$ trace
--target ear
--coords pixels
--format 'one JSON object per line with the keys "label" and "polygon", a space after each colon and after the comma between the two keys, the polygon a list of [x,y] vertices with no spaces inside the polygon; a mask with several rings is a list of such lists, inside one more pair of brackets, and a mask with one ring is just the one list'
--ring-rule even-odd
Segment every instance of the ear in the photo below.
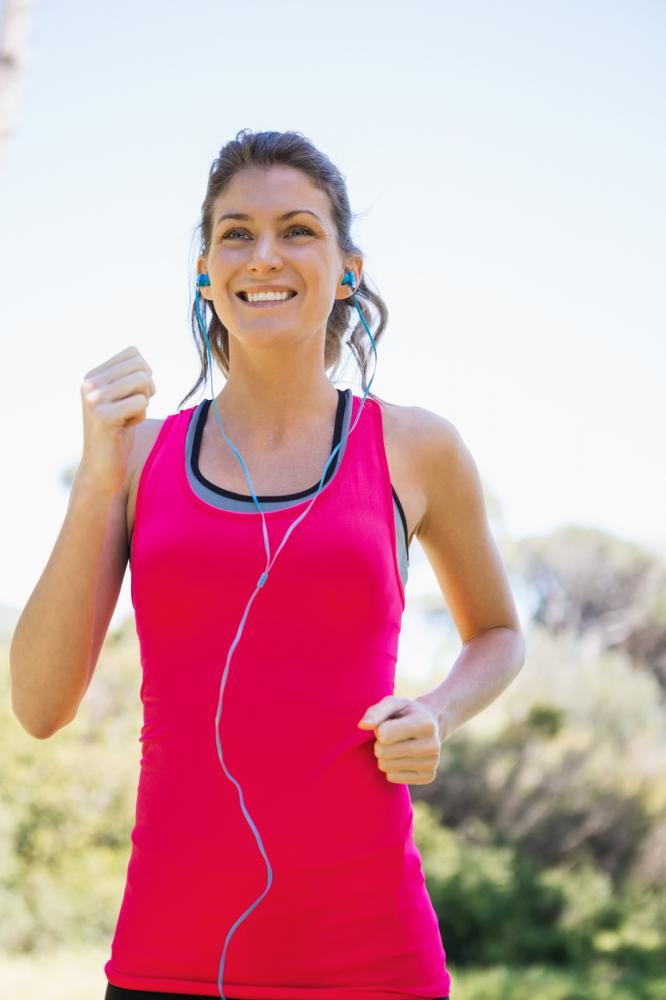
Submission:
{"label": "ear", "polygon": [[[363,258],[359,256],[355,255],[346,259],[344,269],[340,276],[340,281],[336,295],[336,299],[342,299],[350,297],[358,288],[361,281],[363,270]],[[344,274],[348,270],[352,271],[354,275],[354,288],[349,284],[342,285],[342,281]]]}
{"label": "ear", "polygon": [[[212,301],[211,286],[197,286],[200,295],[208,301]],[[197,274],[209,273],[205,259],[199,255],[197,262]]]}

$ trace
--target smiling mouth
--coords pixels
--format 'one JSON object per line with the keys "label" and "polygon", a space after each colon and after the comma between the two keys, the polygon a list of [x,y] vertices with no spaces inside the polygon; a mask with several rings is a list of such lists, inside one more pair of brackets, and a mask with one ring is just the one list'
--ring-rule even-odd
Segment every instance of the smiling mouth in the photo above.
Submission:
{"label": "smiling mouth", "polygon": [[244,292],[236,293],[236,294],[240,301],[249,306],[249,307],[260,308],[272,307],[284,305],[296,298],[298,293],[294,293],[285,299],[265,299],[253,302],[248,301]]}

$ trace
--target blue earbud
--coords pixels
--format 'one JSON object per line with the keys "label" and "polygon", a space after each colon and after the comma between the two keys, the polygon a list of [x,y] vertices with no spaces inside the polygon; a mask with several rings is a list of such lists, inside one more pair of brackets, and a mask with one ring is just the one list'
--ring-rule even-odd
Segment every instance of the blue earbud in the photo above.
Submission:
{"label": "blue earbud", "polygon": [[[240,785],[227,768],[224,762],[219,733],[219,725],[223,695],[230,658],[242,632],[251,604],[268,579],[270,569],[292,531],[307,514],[321,491],[328,468],[342,444],[342,439],[333,450],[324,468],[318,489],[305,509],[288,528],[272,559],[270,550],[264,513],[255,494],[247,467],[241,455],[227,436],[224,430],[212,385],[212,374],[213,366],[210,344],[200,306],[199,287],[211,285],[209,275],[201,272],[196,279],[195,306],[199,324],[207,346],[214,408],[222,436],[238,458],[246,475],[253,500],[262,518],[263,534],[267,563],[248,602],[235,638],[228,652],[222,679],[215,722],[215,736],[218,755],[224,772],[238,790],[241,808],[254,834],[259,848],[268,868],[268,880],[265,890],[235,922],[228,933],[221,957],[218,975],[218,987],[221,1000],[225,1000],[223,990],[223,972],[227,949],[232,935],[238,926],[262,900],[272,885],[273,876],[271,864],[266,854],[260,834],[246,809]],[[376,361],[377,355],[376,345],[356,298],[351,296],[362,323],[370,338]],[[365,391],[354,422],[349,428],[347,437],[351,434],[359,420],[365,400],[374,379],[374,372]],[[346,271],[341,282],[355,288],[355,277],[353,271]]]}

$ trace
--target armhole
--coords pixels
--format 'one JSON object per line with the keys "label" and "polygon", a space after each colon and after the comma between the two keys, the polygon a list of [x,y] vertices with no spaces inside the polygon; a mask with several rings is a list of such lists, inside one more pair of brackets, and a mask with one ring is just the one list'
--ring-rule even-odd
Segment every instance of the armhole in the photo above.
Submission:
{"label": "armhole", "polygon": [[[411,540],[408,534],[408,527],[405,512],[399,497],[391,480],[391,487],[392,495],[399,513],[404,540],[407,565],[410,566],[410,545],[413,538],[416,534],[416,528]],[[382,437],[382,444],[385,450],[383,435],[384,418],[381,404],[384,403],[388,406],[393,405],[372,393],[368,393],[368,398],[372,399],[375,404],[380,417],[380,425]],[[389,481],[390,479],[390,470],[389,472]]]}
{"label": "armhole", "polygon": [[406,600],[405,588],[401,577],[397,548],[397,542],[395,526],[394,503],[393,499],[394,491],[390,477],[390,473],[384,440],[383,429],[383,417],[380,403],[373,399],[373,408],[375,420],[375,438],[383,477],[386,488],[384,492],[385,500],[385,508],[390,526],[390,541],[391,557],[394,569],[394,574],[397,585],[400,602],[404,611]]}
{"label": "armhole", "polygon": [[[132,541],[136,532],[137,519],[139,515],[142,494],[145,481],[156,458],[162,443],[175,418],[179,416],[179,413],[169,415],[165,418],[146,458],[143,464],[139,477],[136,494],[134,517],[132,532],[128,541],[128,559],[131,568]],[[127,497],[129,500],[129,491]]]}

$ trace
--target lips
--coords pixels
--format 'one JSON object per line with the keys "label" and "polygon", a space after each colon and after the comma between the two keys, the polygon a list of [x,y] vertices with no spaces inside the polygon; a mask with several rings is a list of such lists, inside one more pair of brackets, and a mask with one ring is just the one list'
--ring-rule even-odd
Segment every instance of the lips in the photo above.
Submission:
{"label": "lips", "polygon": [[[294,290],[283,288],[278,289],[261,289],[251,290],[252,292],[256,291],[257,295],[260,291],[287,292],[291,292],[289,298],[294,298],[297,294]],[[235,293],[243,301],[247,302],[249,301],[247,297],[248,292],[245,289]],[[284,301],[290,301],[288,299]]]}
{"label": "lips", "polygon": [[264,299],[252,302],[245,299],[237,292],[240,301],[251,309],[274,309],[280,306],[286,306],[296,298],[297,294],[292,295],[290,298],[284,299]]}

